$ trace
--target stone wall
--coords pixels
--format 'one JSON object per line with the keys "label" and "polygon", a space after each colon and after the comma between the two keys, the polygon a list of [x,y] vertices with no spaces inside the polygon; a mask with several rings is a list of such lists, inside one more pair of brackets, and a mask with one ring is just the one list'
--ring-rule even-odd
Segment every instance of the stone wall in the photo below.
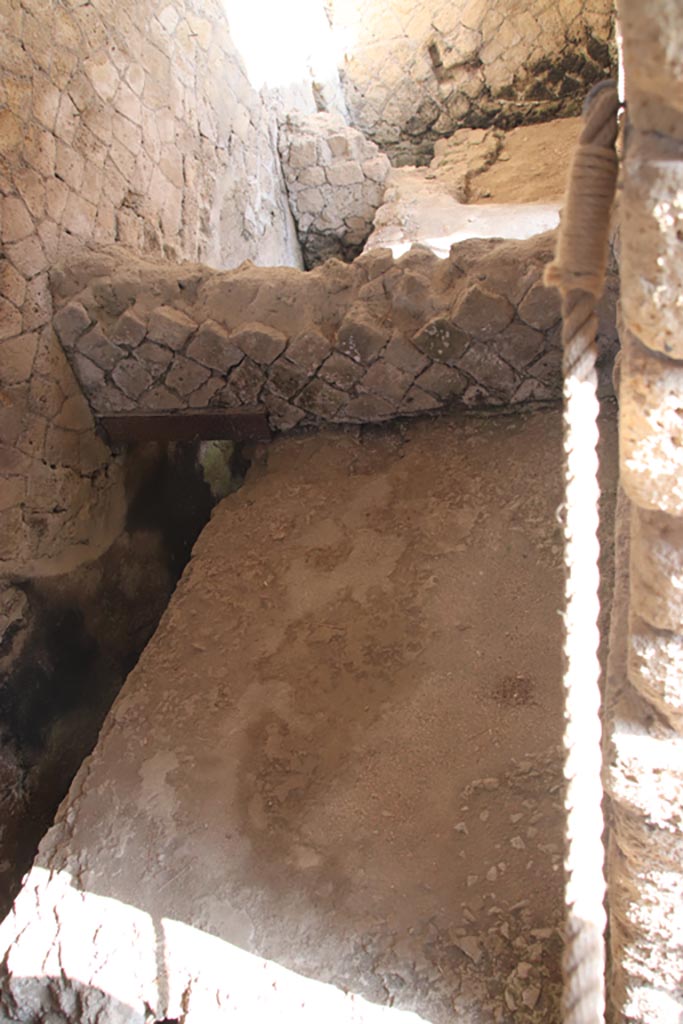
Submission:
{"label": "stone wall", "polygon": [[383,200],[385,183],[390,169],[388,158],[356,129],[347,125],[337,116],[325,113],[289,115],[281,125],[279,133],[279,149],[292,212],[295,220],[306,267],[311,268],[330,256],[348,260],[360,254],[372,230],[375,213]]}
{"label": "stone wall", "polygon": [[505,127],[579,112],[588,85],[608,75],[611,61],[608,43],[612,36],[613,0],[561,0],[555,3],[533,0],[523,4],[510,0],[493,4],[484,0],[431,0],[417,5],[411,0],[331,0],[333,25],[345,46],[346,57],[342,72],[351,121],[390,154],[393,163],[428,163],[436,139],[450,134],[458,127]]}
{"label": "stone wall", "polygon": [[242,259],[299,265],[300,255],[279,166],[273,111],[248,81],[232,42],[219,0],[175,0],[166,4],[148,0],[4,0],[0,8],[0,228],[3,247],[0,268],[0,562],[3,571],[30,574],[61,571],[104,549],[121,527],[124,509],[120,467],[94,433],[91,414],[51,328],[52,303],[47,274],[48,267],[76,256],[87,243],[123,243],[133,250],[173,258],[203,259],[217,266],[236,266]]}
{"label": "stone wall", "polygon": [[[53,324],[96,415],[133,410],[178,410],[211,406],[229,407],[264,405],[274,430],[324,422],[373,422],[407,414],[432,411],[457,401],[467,406],[497,406],[557,398],[561,392],[558,303],[554,292],[543,287],[541,276],[554,244],[550,233],[523,241],[473,240],[454,246],[446,261],[417,246],[395,262],[389,249],[373,249],[349,265],[333,259],[311,272],[244,265],[234,271],[219,273],[198,265],[170,266],[157,262],[132,259],[114,248],[73,262],[52,276],[58,307]],[[614,279],[602,305],[601,343],[607,376],[616,344]]]}
{"label": "stone wall", "polygon": [[668,1024],[683,1017],[683,817],[683,606],[681,584],[683,577],[683,420],[683,351],[680,297],[683,290],[683,273],[680,255],[683,219],[680,197],[683,190],[683,24],[680,4],[671,0],[642,4],[640,0],[620,0],[629,127],[624,157],[622,205],[622,366],[619,392],[621,481],[631,505],[630,606],[617,605],[608,706],[607,782],[611,796],[612,822],[608,879],[613,972],[612,995],[614,1019],[645,1024]]}

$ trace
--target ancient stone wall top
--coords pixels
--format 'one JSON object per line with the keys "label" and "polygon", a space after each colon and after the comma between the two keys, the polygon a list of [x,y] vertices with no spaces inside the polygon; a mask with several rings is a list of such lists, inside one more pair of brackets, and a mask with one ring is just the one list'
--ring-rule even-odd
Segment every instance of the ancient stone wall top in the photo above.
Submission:
{"label": "ancient stone wall top", "polygon": [[[349,265],[333,259],[307,274],[291,268],[259,268],[248,262],[236,270],[220,273],[199,265],[174,265],[132,258],[114,248],[82,258],[52,275],[58,309],[53,324],[96,415],[136,410],[152,411],[264,405],[274,430],[325,422],[371,422],[437,409],[456,402],[469,406],[497,406],[557,398],[561,392],[558,304],[554,292],[545,288],[540,277],[554,245],[551,233],[523,241],[473,240],[454,246],[447,261],[418,246],[396,261],[389,250],[375,248]],[[614,287],[603,302],[602,352],[608,364],[615,344]]]}

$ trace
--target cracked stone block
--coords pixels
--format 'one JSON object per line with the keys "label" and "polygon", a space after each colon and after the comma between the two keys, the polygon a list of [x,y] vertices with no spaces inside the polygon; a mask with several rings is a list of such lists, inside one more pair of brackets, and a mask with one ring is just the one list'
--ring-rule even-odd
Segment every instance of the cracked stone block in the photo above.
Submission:
{"label": "cracked stone block", "polygon": [[136,358],[144,364],[150,374],[155,378],[159,377],[169,365],[173,357],[173,353],[168,349],[163,346],[150,341],[146,341],[136,349]]}
{"label": "cracked stone block", "polygon": [[246,357],[238,366],[231,371],[228,383],[220,394],[222,404],[237,406],[244,405],[253,405],[257,403],[266,378],[261,368]]}
{"label": "cracked stone block", "polygon": [[327,359],[319,370],[319,376],[329,383],[342,390],[349,390],[363,377],[364,371],[363,367],[348,357],[334,351]]}
{"label": "cracked stone block", "polygon": [[290,398],[303,388],[310,378],[309,373],[284,358],[272,364],[268,373],[268,384],[271,391],[284,398]]}
{"label": "cracked stone block", "polygon": [[297,364],[309,372],[315,372],[330,352],[331,346],[327,338],[314,330],[309,330],[298,335],[291,340],[287,349],[287,359]]}
{"label": "cracked stone block", "polygon": [[384,359],[401,370],[416,375],[426,368],[429,364],[429,359],[412,344],[399,336],[393,336],[383,354]]}
{"label": "cracked stone block", "polygon": [[420,322],[434,312],[431,302],[433,295],[430,279],[421,274],[408,271],[396,275],[395,282],[390,285],[389,290],[395,319],[397,322],[402,315],[404,319]]}
{"label": "cracked stone block", "polygon": [[560,350],[556,349],[551,349],[527,368],[526,372],[544,384],[548,387],[555,388],[559,385],[560,393],[562,388],[562,354]]}
{"label": "cracked stone block", "polygon": [[169,347],[178,352],[190,336],[197,328],[197,324],[181,311],[169,306],[159,306],[151,313],[147,335],[150,340]]}
{"label": "cracked stone block", "polygon": [[128,308],[118,319],[111,332],[111,339],[115,342],[136,346],[144,339],[147,329],[147,324],[142,318],[132,310]]}
{"label": "cracked stone block", "polygon": [[23,304],[26,291],[26,283],[24,279],[7,260],[0,255],[0,296],[6,299],[19,310]]}
{"label": "cracked stone block", "polygon": [[361,318],[358,314],[347,315],[337,333],[336,347],[340,351],[355,360],[365,363],[369,363],[377,356],[389,339],[389,335],[386,329]]}
{"label": "cracked stone block", "polygon": [[280,331],[265,324],[254,322],[245,325],[239,330],[232,334],[231,341],[256,363],[263,365],[269,365],[279,356],[283,353],[287,344],[287,336]]}
{"label": "cracked stone block", "polygon": [[268,412],[268,418],[271,428],[281,431],[291,430],[294,427],[304,418],[305,414],[303,410],[295,407],[288,402],[276,395],[270,394],[264,398],[264,403]]}
{"label": "cracked stone block", "polygon": [[428,357],[441,363],[455,363],[464,355],[470,343],[470,338],[465,332],[443,317],[436,317],[417,332],[413,338],[413,344]]}
{"label": "cracked stone block", "polygon": [[350,400],[344,409],[344,417],[350,419],[362,422],[373,422],[385,420],[395,415],[396,407],[380,397],[373,395],[362,395]]}
{"label": "cracked stone block", "polygon": [[491,292],[475,284],[470,287],[456,300],[451,311],[452,320],[467,333],[483,337],[490,337],[496,335],[506,328],[514,318],[515,309],[505,296]]}
{"label": "cracked stone block", "polygon": [[223,376],[212,376],[188,398],[190,408],[205,408],[210,405],[224,386],[225,382]]}
{"label": "cracked stone block", "polygon": [[346,394],[337,390],[320,379],[313,379],[296,399],[297,405],[313,415],[324,419],[334,417],[345,402],[347,398]]}
{"label": "cracked stone block", "polygon": [[195,391],[207,381],[210,376],[210,371],[205,367],[178,354],[174,359],[172,366],[165,378],[165,383],[180,395],[186,397]]}
{"label": "cracked stone block", "polygon": [[104,371],[89,359],[80,353],[75,353],[73,357],[73,362],[74,370],[79,382],[86,393],[91,397],[93,392],[100,389],[104,386],[105,378]]}
{"label": "cracked stone block", "polygon": [[100,414],[105,414],[116,412],[132,411],[138,407],[137,403],[126,396],[115,386],[106,384],[93,392],[90,396],[90,400],[94,410]]}
{"label": "cracked stone block", "polygon": [[562,391],[561,382],[558,381],[557,386],[553,388],[533,378],[529,378],[521,382],[521,383],[510,399],[511,403],[516,404],[530,401],[541,402],[556,400],[561,396]]}
{"label": "cracked stone block", "polygon": [[520,323],[513,323],[495,338],[495,350],[499,356],[516,368],[526,367],[544,352],[546,345],[546,340],[544,334],[532,328]]}
{"label": "cracked stone block", "polygon": [[214,320],[209,319],[203,322],[200,326],[195,337],[190,344],[187,352],[188,356],[207,367],[225,373],[240,362],[244,353],[230,339],[227,330]]}
{"label": "cracked stone block", "polygon": [[362,388],[379,395],[394,403],[400,402],[403,398],[414,380],[414,375],[405,372],[381,359],[373,364],[362,379]]}
{"label": "cracked stone block", "polygon": [[100,327],[97,323],[92,329],[82,336],[78,344],[78,351],[93,361],[97,366],[106,371],[111,370],[121,358],[121,351],[109,341]]}
{"label": "cracked stone block", "polygon": [[130,357],[119,362],[112,374],[112,379],[119,389],[130,399],[137,400],[143,392],[152,382],[152,378],[142,363],[134,357]]}
{"label": "cracked stone block", "polygon": [[160,411],[167,411],[179,408],[180,401],[178,396],[162,384],[152,388],[142,396],[139,402],[139,408]]}
{"label": "cracked stone block", "polygon": [[419,387],[441,399],[447,399],[461,396],[467,388],[469,382],[467,378],[455,368],[439,364],[434,364],[417,378],[416,383]]}
{"label": "cracked stone block", "polygon": [[486,389],[498,392],[503,395],[512,395],[518,383],[518,377],[508,365],[498,357],[489,343],[481,342],[472,345],[468,351],[458,362],[458,367],[474,377],[476,381]]}
{"label": "cracked stone block", "polygon": [[70,302],[61,309],[53,318],[53,325],[57,334],[65,348],[73,348],[80,337],[89,328],[93,321],[83,305],[78,302]]}

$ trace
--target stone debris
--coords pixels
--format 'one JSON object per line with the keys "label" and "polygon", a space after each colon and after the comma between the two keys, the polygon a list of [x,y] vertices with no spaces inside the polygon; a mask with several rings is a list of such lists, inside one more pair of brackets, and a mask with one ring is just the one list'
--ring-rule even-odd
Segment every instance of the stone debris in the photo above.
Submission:
{"label": "stone debris", "polygon": [[323,112],[312,115],[292,114],[280,124],[278,145],[291,208],[307,268],[312,268],[331,256],[348,260],[359,254],[372,229],[375,212],[383,200],[385,182],[390,169],[389,160],[372,141],[365,138],[361,131],[344,123],[339,116]]}

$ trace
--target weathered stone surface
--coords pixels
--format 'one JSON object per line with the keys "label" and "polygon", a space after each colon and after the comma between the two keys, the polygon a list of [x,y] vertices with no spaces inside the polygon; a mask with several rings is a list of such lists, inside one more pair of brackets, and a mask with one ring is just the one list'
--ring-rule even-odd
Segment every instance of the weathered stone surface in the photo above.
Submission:
{"label": "weathered stone surface", "polygon": [[396,405],[390,403],[384,399],[374,395],[361,395],[348,401],[343,411],[344,418],[361,422],[372,422],[386,420],[395,415]]}
{"label": "weathered stone surface", "polygon": [[346,395],[320,380],[314,379],[306,387],[296,399],[297,405],[316,417],[327,418],[334,418],[346,400]]}
{"label": "weathered stone surface", "polygon": [[79,338],[88,328],[92,323],[91,317],[80,302],[70,302],[61,309],[54,317],[53,324],[62,343],[67,349],[74,348]]}
{"label": "weathered stone surface", "polygon": [[444,400],[454,398],[463,394],[470,381],[459,371],[447,366],[434,364],[418,377],[416,383],[423,390]]}
{"label": "weathered stone surface", "polygon": [[227,406],[252,405],[257,404],[265,379],[262,369],[248,358],[244,358],[240,364],[231,371],[228,383],[221,393],[222,400]]}
{"label": "weathered stone surface", "polygon": [[542,355],[546,347],[546,338],[542,333],[516,321],[498,334],[495,340],[495,350],[498,355],[516,369],[520,369],[526,367],[537,358]]}
{"label": "weathered stone surface", "polygon": [[169,306],[159,306],[151,312],[147,334],[150,340],[166,346],[176,351],[182,349],[186,341],[197,328],[197,324],[181,311]]}
{"label": "weathered stone surface", "polygon": [[362,388],[395,403],[400,402],[413,382],[414,376],[403,371],[383,360],[378,360],[368,370],[362,380]]}
{"label": "weathered stone surface", "polygon": [[231,334],[231,342],[254,361],[262,365],[269,365],[283,352],[287,344],[287,336],[280,331],[264,323],[255,322],[246,324],[239,330]]}
{"label": "weathered stone surface", "polygon": [[636,507],[633,512],[632,524],[631,587],[631,605],[633,612],[658,629],[667,630],[677,633],[683,632],[683,519],[660,512],[640,509]]}
{"label": "weathered stone surface", "polygon": [[171,368],[165,377],[165,383],[179,395],[186,397],[196,390],[208,380],[210,372],[207,368],[198,364],[192,360],[176,354]]}
{"label": "weathered stone surface", "polygon": [[341,352],[360,362],[369,363],[378,355],[388,340],[388,334],[377,325],[367,320],[362,319],[360,315],[354,314],[347,317],[342,323],[337,333],[336,346]]}
{"label": "weathered stone surface", "polygon": [[469,334],[482,337],[490,337],[498,334],[509,325],[514,315],[514,307],[503,295],[495,294],[474,283],[456,301],[450,313],[455,324]]}
{"label": "weathered stone surface", "polygon": [[297,364],[309,372],[315,372],[331,350],[331,345],[327,338],[315,331],[311,330],[298,335],[291,340],[287,349],[287,359]]}
{"label": "weathered stone surface", "polygon": [[561,314],[561,304],[558,289],[545,287],[542,281],[538,281],[532,286],[519,304],[518,311],[520,317],[527,325],[542,331],[550,329],[559,321]]}
{"label": "weathered stone surface", "polygon": [[209,368],[222,372],[226,372],[240,361],[244,354],[229,338],[228,332],[219,324],[211,320],[207,320],[200,327],[195,337],[188,347],[187,355]]}
{"label": "weathered stone surface", "polygon": [[137,359],[142,362],[153,377],[158,377],[169,365],[173,357],[173,353],[167,348],[153,342],[146,341],[138,347],[135,354]]}
{"label": "weathered stone surface", "polygon": [[134,357],[130,357],[118,363],[112,374],[112,378],[117,387],[130,399],[137,400],[145,389],[152,383],[152,378],[142,363]]}
{"label": "weathered stone surface", "polygon": [[0,341],[0,383],[6,386],[11,386],[27,381],[30,377],[37,348],[38,338],[35,332]]}
{"label": "weathered stone surface", "polygon": [[430,358],[442,363],[454,363],[460,360],[465,353],[470,343],[470,339],[467,334],[448,320],[442,317],[438,317],[426,324],[413,338],[414,345]]}
{"label": "weathered stone surface", "polygon": [[628,646],[628,673],[630,681],[636,688],[679,733],[683,733],[683,693],[680,686],[680,681],[683,670],[683,634],[655,628],[641,618],[632,620]]}
{"label": "weathered stone surface", "polygon": [[138,345],[144,338],[147,330],[147,326],[146,322],[140,315],[136,314],[133,310],[129,309],[122,313],[111,331],[111,338],[113,342],[134,346]]}
{"label": "weathered stone surface", "polygon": [[99,326],[96,325],[78,340],[78,351],[85,355],[103,370],[111,370],[120,359],[121,354],[117,346],[111,343]]}
{"label": "weathered stone surface", "polygon": [[486,342],[479,342],[473,344],[468,351],[458,362],[458,367],[473,376],[477,382],[484,387],[505,396],[511,396],[519,380],[512,369],[496,355],[495,350]]}
{"label": "weathered stone surface", "polygon": [[683,392],[683,363],[647,349],[628,331],[622,331],[622,369],[619,397],[621,416],[620,465],[623,485],[629,496],[641,506],[660,509],[672,515],[683,515],[683,419],[681,415],[681,396]]}
{"label": "weathered stone surface", "polygon": [[333,352],[325,361],[319,371],[319,376],[341,390],[349,390],[364,376],[364,368],[352,359],[338,352]]}

